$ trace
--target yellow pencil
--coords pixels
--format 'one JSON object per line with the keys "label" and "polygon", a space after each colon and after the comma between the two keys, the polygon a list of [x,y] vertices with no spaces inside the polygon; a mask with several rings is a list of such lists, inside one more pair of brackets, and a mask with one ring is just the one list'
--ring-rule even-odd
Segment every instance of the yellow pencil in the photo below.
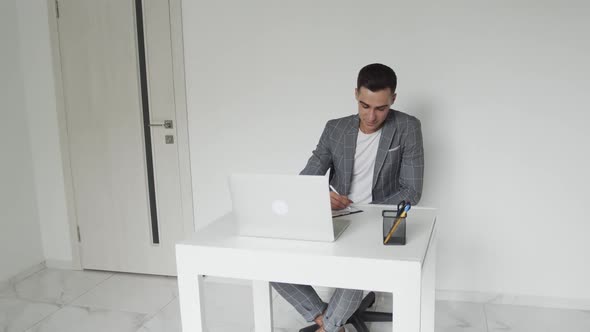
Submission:
{"label": "yellow pencil", "polygon": [[397,218],[384,241],[384,245],[385,244],[389,241],[391,237],[395,232],[395,231],[399,226],[401,224],[401,220],[406,217],[407,214],[406,211],[403,211],[401,215]]}

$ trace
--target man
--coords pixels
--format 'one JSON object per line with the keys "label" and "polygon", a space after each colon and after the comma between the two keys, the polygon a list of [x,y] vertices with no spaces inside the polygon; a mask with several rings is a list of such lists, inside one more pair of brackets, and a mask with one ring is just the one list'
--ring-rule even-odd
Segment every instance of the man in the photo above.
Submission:
{"label": "man", "polygon": [[[330,183],[335,190],[330,192],[332,210],[343,209],[353,203],[396,204],[403,199],[415,205],[420,200],[423,182],[424,158],[420,121],[414,117],[390,108],[396,99],[397,76],[392,69],[382,64],[370,64],[360,70],[355,91],[355,95],[358,102],[358,114],[328,121],[317,145],[301,174],[306,175],[324,175],[331,168]],[[277,283],[272,283],[273,287],[309,322],[314,321],[318,327],[317,332],[328,332],[345,331],[342,327],[359,306],[362,300],[363,290],[337,289],[328,304],[324,303],[311,286]]]}

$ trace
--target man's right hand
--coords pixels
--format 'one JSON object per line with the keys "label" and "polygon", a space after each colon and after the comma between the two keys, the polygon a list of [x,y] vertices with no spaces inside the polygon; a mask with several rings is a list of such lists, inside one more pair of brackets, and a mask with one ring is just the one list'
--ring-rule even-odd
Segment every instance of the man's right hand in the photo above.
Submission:
{"label": "man's right hand", "polygon": [[349,206],[353,203],[347,196],[338,195],[338,194],[332,191],[330,193],[331,206],[332,210],[340,210],[345,208]]}

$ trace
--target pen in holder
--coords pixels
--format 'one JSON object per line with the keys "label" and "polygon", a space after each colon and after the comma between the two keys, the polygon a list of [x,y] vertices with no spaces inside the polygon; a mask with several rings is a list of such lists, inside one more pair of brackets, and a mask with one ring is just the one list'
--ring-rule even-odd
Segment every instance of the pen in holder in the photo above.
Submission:
{"label": "pen in holder", "polygon": [[[383,224],[383,239],[384,245],[406,245],[406,217],[400,218],[396,217],[398,211],[394,210],[382,210]],[[398,224],[387,242],[385,242],[389,233],[396,222],[398,220]]]}

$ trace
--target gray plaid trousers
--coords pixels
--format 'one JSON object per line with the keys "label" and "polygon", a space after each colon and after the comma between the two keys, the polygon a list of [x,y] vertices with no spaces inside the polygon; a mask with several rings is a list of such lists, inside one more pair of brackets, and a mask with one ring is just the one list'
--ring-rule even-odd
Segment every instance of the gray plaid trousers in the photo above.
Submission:
{"label": "gray plaid trousers", "polygon": [[325,312],[324,317],[324,328],[326,332],[335,332],[339,330],[359,307],[362,300],[363,290],[343,289],[337,288],[328,304],[322,301],[313,287],[308,285],[291,284],[271,282],[271,284],[279,294],[295,308],[308,322],[312,322],[316,317]]}

